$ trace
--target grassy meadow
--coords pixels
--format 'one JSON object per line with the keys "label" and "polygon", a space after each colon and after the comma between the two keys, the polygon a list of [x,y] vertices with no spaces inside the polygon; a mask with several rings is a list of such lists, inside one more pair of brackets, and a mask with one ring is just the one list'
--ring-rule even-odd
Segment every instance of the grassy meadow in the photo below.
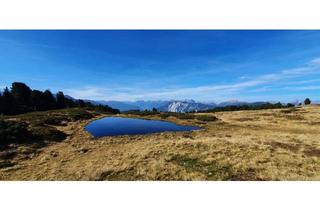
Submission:
{"label": "grassy meadow", "polygon": [[170,132],[142,135],[94,138],[84,130],[84,126],[89,122],[95,119],[113,115],[101,112],[79,108],[28,113],[20,115],[1,117],[0,174],[0,180],[320,180],[320,106],[310,105],[296,108],[232,111],[209,113],[192,113],[188,114],[166,113],[159,113],[139,114],[135,113],[117,114],[119,116],[165,120],[185,125],[193,125],[202,126],[202,130],[187,132]]}

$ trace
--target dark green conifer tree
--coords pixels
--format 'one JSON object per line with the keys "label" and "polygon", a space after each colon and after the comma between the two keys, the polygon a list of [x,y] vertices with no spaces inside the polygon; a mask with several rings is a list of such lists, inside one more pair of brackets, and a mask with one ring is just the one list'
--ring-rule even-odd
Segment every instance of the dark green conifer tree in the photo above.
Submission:
{"label": "dark green conifer tree", "polygon": [[66,107],[65,98],[65,97],[62,91],[60,91],[56,94],[57,108],[60,109],[64,108]]}
{"label": "dark green conifer tree", "polygon": [[304,101],[304,104],[307,105],[311,104],[311,100],[308,98],[307,97]]}
{"label": "dark green conifer tree", "polygon": [[56,108],[56,101],[53,95],[50,90],[45,90],[44,92],[44,96],[46,104],[45,106],[47,111],[48,110]]}
{"label": "dark green conifer tree", "polygon": [[4,90],[3,94],[2,92],[2,114],[15,114],[15,108],[14,99],[11,93],[7,87]]}

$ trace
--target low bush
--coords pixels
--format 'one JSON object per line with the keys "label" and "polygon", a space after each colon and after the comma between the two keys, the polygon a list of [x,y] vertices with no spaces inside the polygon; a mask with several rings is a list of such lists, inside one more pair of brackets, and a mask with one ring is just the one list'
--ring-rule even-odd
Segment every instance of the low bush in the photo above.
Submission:
{"label": "low bush", "polygon": [[119,114],[120,112],[120,110],[118,109],[114,109],[108,106],[98,105],[97,106],[91,107],[88,108],[88,109],[100,112],[112,114]]}
{"label": "low bush", "polygon": [[216,112],[231,111],[250,110],[257,110],[268,109],[272,109],[289,108],[294,107],[294,105],[290,103],[286,104],[281,104],[280,102],[276,103],[271,103],[267,102],[265,103],[257,104],[249,105],[251,104],[237,105],[233,105],[222,107],[216,107],[212,109],[201,111],[199,112],[203,113]]}
{"label": "low bush", "polygon": [[31,129],[32,137],[28,140],[31,141],[39,142],[44,141],[60,141],[66,138],[67,136],[66,134],[60,131],[53,127],[49,126],[42,126],[40,127],[32,127]]}
{"label": "low bush", "polygon": [[93,116],[93,114],[92,114],[87,111],[83,109],[67,109],[66,112],[68,121],[75,121],[80,120],[91,119]]}
{"label": "low bush", "polygon": [[175,117],[176,117],[180,119],[193,119],[196,117],[192,114],[182,113],[175,113]]}
{"label": "low bush", "polygon": [[71,108],[73,109],[57,110],[39,112],[35,112],[27,113],[15,116],[15,120],[9,120],[8,117],[4,117],[0,118],[0,145],[6,145],[12,143],[37,143],[41,144],[45,142],[54,141],[60,141],[66,138],[67,135],[51,125],[63,125],[67,122],[93,118],[94,114],[91,113],[84,109],[78,108]]}
{"label": "low bush", "polygon": [[195,119],[202,121],[214,121],[218,120],[218,118],[214,116],[210,115],[199,115],[195,117],[197,118]]}
{"label": "low bush", "polygon": [[129,114],[141,116],[149,116],[156,115],[160,114],[158,112],[148,111],[133,110],[122,112],[125,114]]}
{"label": "low bush", "polygon": [[28,127],[26,123],[22,122],[10,121],[0,120],[0,143],[1,145],[11,143],[19,143],[27,141],[28,139],[31,135],[30,131],[28,131],[27,127]]}
{"label": "low bush", "polygon": [[165,118],[167,118],[171,116],[179,119],[194,119],[195,117],[195,115],[188,113],[179,113],[169,112],[165,112],[167,113],[162,113],[161,112],[160,117],[164,119]]}
{"label": "low bush", "polygon": [[165,119],[169,117],[171,115],[168,113],[160,113],[160,117],[163,119]]}
{"label": "low bush", "polygon": [[72,109],[58,110],[49,111],[41,112],[33,112],[20,115],[17,115],[16,118],[29,123],[33,126],[55,125],[61,125],[65,122],[76,121],[80,120],[91,119],[94,115],[84,109],[78,108],[70,108]]}

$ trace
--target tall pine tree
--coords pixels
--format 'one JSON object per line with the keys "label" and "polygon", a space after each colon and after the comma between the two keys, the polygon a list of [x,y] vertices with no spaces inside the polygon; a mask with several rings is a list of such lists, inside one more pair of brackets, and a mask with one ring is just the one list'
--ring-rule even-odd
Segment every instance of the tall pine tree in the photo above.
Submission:
{"label": "tall pine tree", "polygon": [[46,104],[46,110],[48,110],[56,108],[56,101],[53,95],[50,90],[45,90],[44,92],[44,96]]}
{"label": "tall pine tree", "polygon": [[28,86],[23,83],[19,82],[14,82],[13,84],[12,82],[11,92],[14,99],[15,104],[17,108],[17,113],[23,113],[31,110],[31,90]]}
{"label": "tall pine tree", "polygon": [[14,99],[11,93],[7,87],[4,90],[4,91],[1,97],[2,99],[2,114],[15,114],[15,106]]}
{"label": "tall pine tree", "polygon": [[65,96],[64,96],[63,92],[59,91],[56,95],[57,104],[57,108],[60,109],[65,108],[66,106],[65,100]]}

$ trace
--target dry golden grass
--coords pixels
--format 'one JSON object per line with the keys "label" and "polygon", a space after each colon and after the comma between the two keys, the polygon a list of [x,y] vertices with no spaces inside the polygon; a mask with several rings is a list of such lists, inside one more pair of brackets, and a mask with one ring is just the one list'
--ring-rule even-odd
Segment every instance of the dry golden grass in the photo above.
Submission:
{"label": "dry golden grass", "polygon": [[[297,109],[262,110],[252,111],[221,112],[212,114],[220,120],[214,121],[202,121],[195,119],[177,119],[169,116],[167,120],[183,124],[198,125],[202,126],[204,130],[189,132],[169,132],[145,135],[110,137],[95,139],[82,129],[88,121],[74,122],[57,128],[69,135],[65,141],[52,144],[41,149],[30,158],[16,160],[13,166],[0,169],[0,180],[7,180],[320,180],[320,106],[308,106]],[[147,118],[161,119],[157,116],[151,116]]]}

